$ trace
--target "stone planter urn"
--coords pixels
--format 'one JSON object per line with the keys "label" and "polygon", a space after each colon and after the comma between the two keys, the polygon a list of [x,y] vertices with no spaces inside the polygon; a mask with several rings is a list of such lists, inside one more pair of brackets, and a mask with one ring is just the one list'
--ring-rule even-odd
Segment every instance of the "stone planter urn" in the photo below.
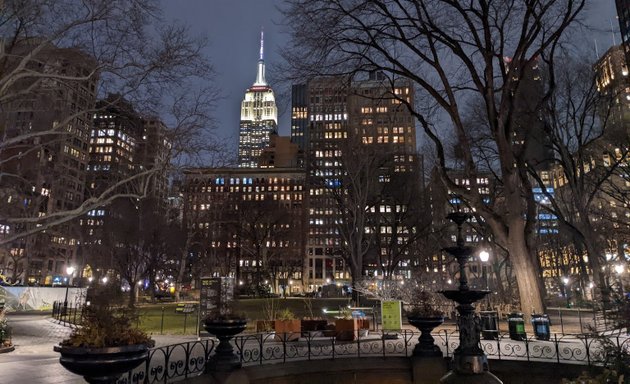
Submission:
{"label": "stone planter urn", "polygon": [[247,320],[242,318],[229,318],[225,319],[221,318],[208,318],[204,320],[204,329],[209,333],[216,336],[219,340],[215,355],[208,360],[205,369],[206,374],[212,371],[229,371],[242,367],[240,358],[234,353],[234,349],[230,342],[232,338],[246,329],[247,325]]}
{"label": "stone planter urn", "polygon": [[54,351],[61,353],[60,361],[61,365],[69,371],[78,375],[83,376],[88,383],[99,384],[115,383],[121,375],[137,367],[147,359],[149,347],[145,344],[140,344],[116,347],[98,348],[82,347],[54,346]]}
{"label": "stone planter urn", "polygon": [[413,351],[413,356],[432,357],[441,357],[443,354],[439,347],[434,343],[434,339],[431,334],[433,330],[444,322],[444,317],[439,317],[408,316],[408,323],[417,328],[421,333],[418,344],[417,343]]}

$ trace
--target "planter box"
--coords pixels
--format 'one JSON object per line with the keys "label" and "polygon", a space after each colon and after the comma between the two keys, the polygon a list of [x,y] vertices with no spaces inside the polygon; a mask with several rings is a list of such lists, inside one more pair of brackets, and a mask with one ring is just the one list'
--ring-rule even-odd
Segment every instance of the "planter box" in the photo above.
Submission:
{"label": "planter box", "polygon": [[270,332],[274,331],[275,327],[275,321],[273,320],[257,320],[255,325],[255,329],[257,333]]}
{"label": "planter box", "polygon": [[274,320],[274,326],[276,334],[276,340],[281,341],[294,341],[298,340],[301,334],[301,320],[297,319],[297,320]]}
{"label": "planter box", "polygon": [[317,331],[321,331],[325,330],[328,323],[326,319],[308,320],[302,319],[301,322],[301,331],[304,332]]}
{"label": "planter box", "polygon": [[352,341],[356,339],[358,334],[359,326],[359,319],[336,319],[335,321],[336,339],[339,341]]}

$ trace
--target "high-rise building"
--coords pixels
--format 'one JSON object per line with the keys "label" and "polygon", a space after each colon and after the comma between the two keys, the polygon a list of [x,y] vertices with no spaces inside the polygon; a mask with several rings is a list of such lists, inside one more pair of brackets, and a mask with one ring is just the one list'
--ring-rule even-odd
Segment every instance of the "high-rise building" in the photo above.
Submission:
{"label": "high-rise building", "polygon": [[[108,204],[89,211],[79,221],[82,228],[83,258],[76,264],[88,275],[92,272],[85,266],[111,268],[111,259],[109,253],[121,234],[115,231],[120,222],[131,221],[142,205],[142,214],[154,213],[166,216],[168,184],[167,173],[165,167],[168,163],[170,144],[166,137],[167,128],[160,120],[153,118],[143,118],[134,108],[131,103],[116,95],[111,95],[97,103],[97,109],[94,115],[90,144],[90,153],[86,191],[86,198],[102,196],[105,192],[109,196],[113,194],[142,194],[145,190],[147,194],[141,205],[136,198],[118,198]],[[152,173],[147,177],[140,176],[144,173]],[[118,184],[114,191],[110,189]]]}
{"label": "high-rise building", "polygon": [[267,83],[265,77],[264,48],[264,35],[261,30],[260,53],[258,63],[256,80],[252,86],[246,90],[244,99],[241,104],[241,113],[239,137],[238,160],[239,167],[254,168],[258,166],[258,161],[263,149],[268,146],[271,134],[277,131],[277,110],[274,93],[272,89]]}
{"label": "high-rise building", "polygon": [[606,128],[610,135],[621,134],[628,131],[628,124],[630,121],[630,77],[622,46],[618,45],[612,47],[595,63],[594,67],[596,75],[596,83],[598,92],[604,97],[602,102],[608,104],[602,106],[603,114],[602,118],[606,120]]}
{"label": "high-rise building", "polygon": [[[0,218],[24,218],[45,217],[60,211],[76,209],[83,203],[91,122],[89,111],[94,108],[97,76],[93,74],[95,63],[88,55],[73,49],[62,49],[50,44],[40,47],[41,41],[33,39],[5,48],[4,70],[8,71],[18,63],[9,58],[20,60],[28,55],[33,54],[27,65],[34,75],[21,78],[7,91],[5,100],[2,106],[0,132],[3,143],[0,147],[0,189],[3,201],[0,205]],[[74,264],[76,258],[78,231],[76,223],[72,221],[49,228],[32,236],[19,239],[12,243],[7,256],[0,257],[0,272],[14,281],[25,283],[43,284],[62,283],[66,265]],[[0,231],[11,234],[32,230],[33,224],[10,225],[0,222]],[[64,74],[59,78],[50,81],[36,75],[45,67],[47,73]]]}
{"label": "high-rise building", "polygon": [[[367,275],[377,275],[388,268],[386,264],[392,262],[391,255],[386,254],[392,249],[391,240],[396,239],[404,244],[412,230],[398,226],[401,222],[396,216],[406,212],[410,203],[403,195],[417,197],[421,187],[421,172],[415,147],[416,143],[414,119],[400,99],[414,103],[414,90],[408,81],[398,80],[392,84],[380,73],[373,73],[369,79],[352,81],[338,78],[317,78],[308,82],[308,146],[307,150],[308,198],[308,241],[305,284],[307,290],[314,290],[333,281],[340,282],[349,281],[350,275],[341,255],[344,248],[339,226],[342,221],[338,197],[333,195],[336,188],[357,188],[347,179],[353,168],[361,168],[371,161],[376,168],[370,172],[371,194],[368,214],[371,228],[367,229],[375,239],[372,247],[367,253],[362,267]],[[381,159],[376,162],[372,161],[376,157]]]}
{"label": "high-rise building", "polygon": [[630,62],[630,0],[616,0],[616,4],[619,24],[621,33],[623,50],[625,54],[626,62]]}
{"label": "high-rise building", "polygon": [[[131,104],[117,95],[112,95],[97,103],[97,111],[94,115],[90,143],[90,151],[86,190],[86,198],[100,196],[117,183],[124,182],[138,171],[137,155],[139,135],[142,131],[142,120]],[[115,205],[111,204],[89,211],[85,217],[80,219],[80,223],[83,229],[83,243],[88,259],[80,265],[81,269],[86,264],[93,264],[91,257],[95,253],[93,248],[102,241],[104,231],[107,231],[105,224],[115,213]],[[116,192],[126,192],[127,185],[121,184]]]}
{"label": "high-rise building", "polygon": [[305,212],[305,173],[304,169],[275,167],[255,169],[237,168],[210,168],[188,169],[184,171],[184,219],[192,244],[187,263],[190,273],[211,276],[234,276],[239,282],[239,289],[243,294],[254,293],[262,286],[270,286],[277,292],[298,292],[302,290],[302,276],[306,237]]}
{"label": "high-rise building", "polygon": [[308,138],[309,138],[308,129],[309,125],[308,116],[308,88],[306,84],[292,84],[291,117],[291,141],[296,144],[297,144],[300,151],[305,152],[309,145]]}

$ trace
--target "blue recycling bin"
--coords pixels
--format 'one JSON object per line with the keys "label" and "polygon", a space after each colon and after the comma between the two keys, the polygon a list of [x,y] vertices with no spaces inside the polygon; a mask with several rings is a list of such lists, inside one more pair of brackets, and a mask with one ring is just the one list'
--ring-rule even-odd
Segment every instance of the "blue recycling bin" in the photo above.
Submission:
{"label": "blue recycling bin", "polygon": [[550,325],[549,316],[546,314],[532,314],[532,318],[531,321],[535,336],[539,340],[544,340],[546,341],[550,340]]}

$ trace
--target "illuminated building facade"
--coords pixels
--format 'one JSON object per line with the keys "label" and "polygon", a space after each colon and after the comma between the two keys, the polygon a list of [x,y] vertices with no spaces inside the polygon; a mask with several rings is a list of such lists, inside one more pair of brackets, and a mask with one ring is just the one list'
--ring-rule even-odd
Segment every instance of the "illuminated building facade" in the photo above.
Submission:
{"label": "illuminated building facade", "polygon": [[[48,81],[37,76],[30,77],[26,75],[7,90],[7,96],[19,90],[16,97],[7,97],[1,107],[0,141],[22,137],[29,137],[9,145],[0,146],[0,191],[4,199],[0,204],[0,217],[27,218],[50,216],[56,212],[75,209],[83,203],[91,122],[91,117],[88,111],[94,108],[97,76],[92,73],[96,63],[90,57],[76,50],[58,48],[51,44],[39,47],[40,41],[34,40],[4,47],[5,57],[19,60],[29,54],[36,47],[40,48],[27,63],[27,69],[31,66],[35,75],[41,67],[52,73],[63,73],[65,78]],[[45,231],[14,241],[0,257],[0,272],[13,282],[33,284],[62,284],[66,266],[74,264],[77,255],[78,231],[73,221],[49,228]],[[0,236],[27,231],[36,224],[9,225],[0,221]],[[8,72],[13,64],[9,58],[4,64]]]}
{"label": "illuminated building facade", "polygon": [[[342,163],[352,158],[342,152],[352,150],[352,145],[361,146],[360,152],[380,157],[384,161],[373,175],[378,203],[368,208],[372,223],[376,223],[373,228],[365,228],[375,240],[365,260],[365,275],[378,276],[387,266],[383,264],[388,257],[385,253],[392,248],[391,239],[405,241],[406,234],[395,234],[394,225],[387,224],[388,220],[407,210],[408,201],[400,201],[395,188],[396,182],[403,179],[416,181],[413,191],[404,190],[406,194],[417,196],[421,188],[421,167],[415,148],[416,143],[414,119],[403,104],[396,98],[403,98],[414,103],[413,87],[406,81],[396,81],[394,87],[379,73],[374,73],[367,79],[350,82],[339,78],[317,78],[308,82],[308,146],[307,150],[308,196],[308,237],[305,284],[307,290],[317,290],[320,286],[335,282],[349,282],[350,275],[342,258],[342,238],[337,224],[341,218],[336,200],[331,194],[331,190],[341,186],[350,166]],[[403,274],[408,261],[402,261],[398,272]],[[357,158],[351,161],[363,161]]]}
{"label": "illuminated building facade", "polygon": [[623,50],[625,54],[626,62],[630,62],[630,0],[616,0],[616,5],[620,29],[622,40],[622,44]]}
{"label": "illuminated building facade", "polygon": [[269,145],[271,134],[277,131],[277,110],[274,93],[272,89],[267,83],[265,79],[264,46],[263,32],[261,32],[260,51],[256,79],[252,87],[248,88],[245,94],[245,97],[241,104],[241,113],[239,137],[238,158],[239,167],[250,168],[254,168],[258,167],[258,161],[263,149]]}
{"label": "illuminated building facade", "polygon": [[189,169],[184,172],[184,221],[194,244],[189,250],[188,267],[191,273],[207,276],[232,276],[238,279],[240,293],[253,293],[254,287],[269,286],[277,293],[301,292],[302,288],[302,278],[306,239],[305,218],[305,170],[296,168],[276,168],[263,169],[227,168],[209,168]]}

